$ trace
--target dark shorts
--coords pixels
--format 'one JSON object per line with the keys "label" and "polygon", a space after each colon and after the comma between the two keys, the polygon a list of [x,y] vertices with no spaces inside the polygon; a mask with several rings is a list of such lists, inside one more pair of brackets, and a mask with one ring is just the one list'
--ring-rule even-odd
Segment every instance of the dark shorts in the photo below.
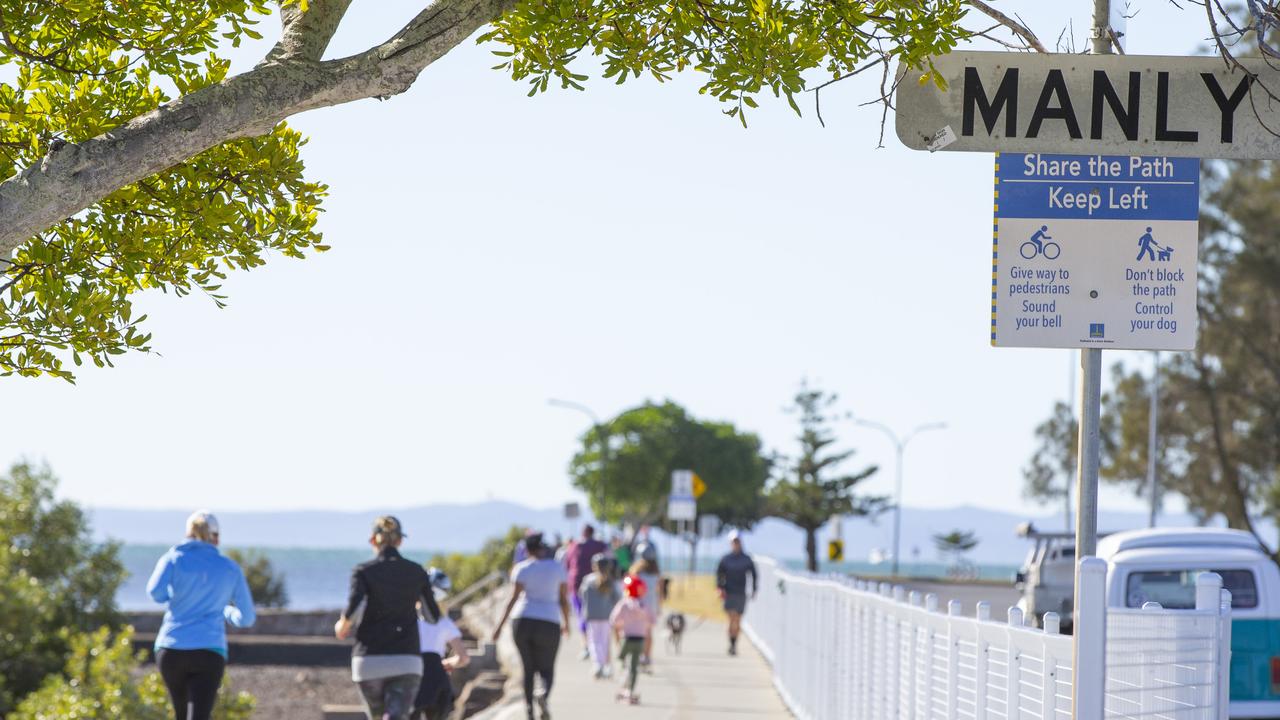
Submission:
{"label": "dark shorts", "polygon": [[428,718],[446,717],[453,708],[454,696],[450,677],[443,667],[441,655],[434,653],[423,653],[424,671],[414,706],[415,713],[419,713]]}
{"label": "dark shorts", "polygon": [[741,614],[745,612],[748,597],[744,594],[739,595],[735,594],[728,594],[724,596],[723,606],[725,611],[733,613]]}

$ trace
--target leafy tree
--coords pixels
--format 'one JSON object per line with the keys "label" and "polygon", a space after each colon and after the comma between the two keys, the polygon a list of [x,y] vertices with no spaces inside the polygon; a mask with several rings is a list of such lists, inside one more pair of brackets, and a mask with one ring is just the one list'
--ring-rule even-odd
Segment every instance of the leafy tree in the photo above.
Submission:
{"label": "leafy tree", "polygon": [[[1156,459],[1161,492],[1182,495],[1191,511],[1205,519],[1221,516],[1229,526],[1258,534],[1254,519],[1262,515],[1280,519],[1280,463],[1280,336],[1274,329],[1280,326],[1280,207],[1274,203],[1280,183],[1274,162],[1233,162],[1208,164],[1204,175],[1199,305],[1200,327],[1196,351],[1166,355],[1160,367],[1159,428]],[[1114,367],[1111,388],[1103,399],[1103,454],[1102,475],[1105,480],[1146,494],[1150,384],[1148,373],[1121,364]]]}
{"label": "leafy tree", "polygon": [[[305,179],[299,149],[305,139],[283,123],[293,114],[373,97],[384,99],[406,91],[424,69],[482,28],[503,69],[535,94],[554,86],[581,88],[586,78],[583,58],[589,55],[602,76],[619,83],[646,75],[663,81],[686,69],[699,72],[702,93],[720,101],[728,115],[741,119],[765,92],[784,98],[799,111],[795,96],[820,80],[844,78],[874,66],[886,72],[898,62],[927,71],[927,57],[948,51],[972,34],[962,28],[965,0],[696,0],[621,2],[617,0],[435,0],[385,41],[346,58],[325,58],[326,51],[353,3],[349,0],[163,0],[124,4],[102,0],[47,2],[0,0],[0,63],[11,70],[0,84],[0,265],[0,374],[72,376],[70,362],[108,364],[117,354],[150,348],[151,340],[131,305],[132,294],[149,288],[217,296],[226,272],[257,267],[273,254],[300,257],[325,249],[315,226],[325,186]],[[282,36],[256,67],[234,76],[219,48],[262,36],[256,25],[276,7]]]}
{"label": "leafy tree", "polygon": [[37,688],[48,675],[59,672],[67,662],[72,634],[117,627],[121,619],[115,607],[115,594],[125,575],[116,544],[94,544],[84,512],[73,503],[54,499],[57,480],[48,468],[19,463],[12,466],[7,476],[0,476],[0,639],[0,717],[12,709],[16,701]]}
{"label": "leafy tree", "polygon": [[[1206,517],[1221,515],[1230,526],[1256,533],[1253,516],[1280,517],[1280,479],[1277,475],[1277,450],[1280,446],[1280,336],[1274,331],[1280,321],[1280,210],[1272,203],[1280,186],[1274,162],[1238,162],[1208,164],[1204,180],[1206,208],[1201,220],[1202,234],[1199,310],[1201,322],[1197,351],[1170,356],[1161,366],[1158,473],[1163,491],[1181,494],[1193,510]],[[1109,479],[1142,490],[1146,480],[1149,383],[1135,371],[1118,368],[1107,411],[1121,420],[1114,434],[1115,451],[1106,468]]]}
{"label": "leafy tree", "polygon": [[[672,470],[691,469],[705,480],[708,489],[698,502],[699,514],[715,514],[727,525],[748,528],[760,518],[762,493],[768,478],[769,463],[761,454],[762,444],[755,434],[742,432],[730,423],[698,420],[672,401],[660,404],[647,403],[624,412],[602,427],[610,437],[609,454],[603,476],[601,472],[599,430],[594,428],[583,437],[583,447],[569,464],[574,486],[586,493],[595,515],[608,522],[650,523],[664,517]],[[606,505],[601,507],[602,493]]]}
{"label": "leafy tree", "polygon": [[959,559],[978,545],[979,541],[973,531],[964,531],[956,529],[948,533],[937,533],[932,536],[935,547],[941,556]]}
{"label": "leafy tree", "polygon": [[1061,501],[1065,509],[1065,526],[1068,530],[1072,527],[1071,518],[1072,489],[1076,467],[1076,453],[1074,447],[1078,433],[1076,420],[1069,405],[1059,402],[1054,405],[1053,415],[1035,428],[1035,434],[1038,444],[1034,454],[1023,471],[1024,481],[1023,497],[1044,504]]}
{"label": "leafy tree", "polygon": [[450,577],[455,591],[461,591],[495,571],[506,573],[511,569],[516,545],[524,540],[525,528],[513,525],[504,535],[487,540],[479,551],[473,554],[455,553],[437,556],[431,560],[430,565],[440,568]]}
{"label": "leafy tree", "polygon": [[854,455],[852,450],[830,453],[829,449],[836,441],[830,429],[832,417],[829,413],[838,401],[838,396],[813,389],[804,382],[794,399],[793,411],[799,414],[801,432],[798,438],[801,448],[800,457],[787,467],[786,475],[777,479],[766,494],[766,514],[792,523],[805,532],[805,548],[808,570],[817,571],[817,532],[835,515],[875,516],[888,507],[888,498],[856,495],[854,490],[857,485],[873,475],[879,468],[871,466],[852,474],[834,475],[836,468]]}
{"label": "leafy tree", "polygon": [[[1064,510],[1065,529],[1072,530],[1073,492],[1077,468],[1078,422],[1068,404],[1060,402],[1054,404],[1053,415],[1035,428],[1037,448],[1023,471],[1024,483],[1023,495],[1026,499],[1044,504],[1061,503]],[[1107,457],[1114,451],[1116,419],[1105,412],[1101,420],[1102,454]]]}
{"label": "leafy tree", "polygon": [[240,566],[245,574],[247,582],[256,605],[266,608],[282,608],[288,605],[288,596],[284,576],[278,572],[266,554],[256,551],[243,551],[236,549],[226,550],[226,555]]}
{"label": "leafy tree", "polygon": [[[113,637],[109,629],[104,628],[91,634],[76,634],[71,643],[71,652],[63,674],[51,676],[40,689],[30,695],[8,716],[10,720],[63,720],[70,718],[85,720],[167,720],[173,716],[168,696],[158,672],[140,674],[140,663],[132,648],[132,632],[127,630]],[[224,687],[214,713],[215,720],[250,720],[255,704],[254,698],[246,693],[231,693]]]}
{"label": "leafy tree", "polygon": [[24,569],[19,568],[8,548],[0,543],[0,636],[3,640],[0,644],[0,717],[15,706],[18,699],[39,685],[45,675],[58,669],[61,636],[56,631],[51,594]]}

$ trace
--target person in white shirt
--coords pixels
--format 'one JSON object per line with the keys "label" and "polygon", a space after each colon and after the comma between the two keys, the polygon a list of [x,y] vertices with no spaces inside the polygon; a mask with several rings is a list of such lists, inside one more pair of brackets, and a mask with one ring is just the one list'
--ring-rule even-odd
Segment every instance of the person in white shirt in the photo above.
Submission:
{"label": "person in white shirt", "polygon": [[[446,613],[441,613],[441,619],[433,625],[419,618],[418,627],[423,664],[423,676],[414,705],[413,720],[445,720],[452,712],[455,699],[450,673],[467,665],[470,659],[459,629]],[[432,566],[427,571],[437,599],[442,599],[451,589],[451,579],[441,570]]]}

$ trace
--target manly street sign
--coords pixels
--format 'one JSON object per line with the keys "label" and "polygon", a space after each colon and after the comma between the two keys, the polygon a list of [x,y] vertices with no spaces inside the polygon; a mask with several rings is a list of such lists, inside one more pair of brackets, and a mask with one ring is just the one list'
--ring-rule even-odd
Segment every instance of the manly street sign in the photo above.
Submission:
{"label": "manly street sign", "polygon": [[923,70],[900,70],[896,104],[896,123],[898,138],[911,149],[929,150],[1199,157],[1213,158],[1280,159],[1280,102],[1272,101],[1264,88],[1280,91],[1280,69],[1272,69],[1262,59],[1240,61],[1257,79],[1215,57],[1176,57],[1013,53],[1009,52],[958,52],[934,58],[934,66],[947,85],[943,91],[932,81],[918,82]]}

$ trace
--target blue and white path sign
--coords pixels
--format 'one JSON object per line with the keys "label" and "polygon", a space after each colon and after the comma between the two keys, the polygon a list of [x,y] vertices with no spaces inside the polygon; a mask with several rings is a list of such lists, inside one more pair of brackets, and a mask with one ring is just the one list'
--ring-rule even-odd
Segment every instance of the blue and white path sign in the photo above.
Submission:
{"label": "blue and white path sign", "polygon": [[996,156],[991,342],[994,346],[1155,350],[1193,350],[1197,332],[1197,287],[1199,160],[1190,158],[1023,154],[1003,154]]}

